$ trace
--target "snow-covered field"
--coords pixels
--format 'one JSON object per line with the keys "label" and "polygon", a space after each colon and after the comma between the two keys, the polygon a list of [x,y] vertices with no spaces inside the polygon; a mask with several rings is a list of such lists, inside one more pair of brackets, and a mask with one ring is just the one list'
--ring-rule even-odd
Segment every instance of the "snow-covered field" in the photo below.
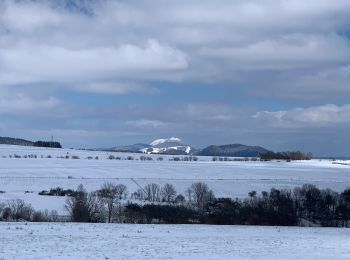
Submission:
{"label": "snow-covered field", "polygon": [[[106,181],[126,184],[130,193],[136,191],[138,187],[132,179],[141,185],[145,185],[149,183],[157,183],[161,185],[167,182],[172,183],[179,193],[183,193],[193,182],[202,181],[207,183],[217,196],[240,197],[245,197],[249,191],[254,190],[259,191],[268,190],[273,187],[280,188],[291,188],[307,183],[312,183],[321,188],[330,188],[340,191],[350,186],[350,165],[335,164],[327,160],[316,160],[301,162],[214,162],[210,161],[211,157],[200,157],[198,162],[169,161],[173,156],[162,156],[164,161],[157,161],[158,155],[154,155],[152,161],[143,161],[137,160],[142,154],[127,154],[92,151],[85,151],[69,149],[51,149],[28,147],[0,145],[0,190],[6,193],[0,193],[0,202],[12,199],[20,198],[32,204],[35,209],[57,209],[61,214],[65,214],[64,205],[65,197],[38,196],[38,192],[59,186],[66,189],[70,188],[75,189],[79,184],[83,184],[88,190],[96,190]],[[80,157],[80,159],[66,159],[56,158],[67,155]],[[124,160],[108,160],[110,154],[120,157]],[[38,158],[23,158],[26,155],[34,154]],[[128,156],[133,156],[135,160],[125,160]],[[88,160],[89,155],[94,158],[98,155],[98,159]],[[15,154],[21,156],[21,158],[12,158]],[[49,154],[53,158],[46,158]]]}
{"label": "snow-covered field", "polygon": [[192,225],[134,225],[53,223],[8,223],[2,222],[0,226],[0,259],[136,259],[265,259],[297,259],[301,260],[324,259],[350,259],[350,229],[316,228],[296,228],[240,226],[214,226]]}

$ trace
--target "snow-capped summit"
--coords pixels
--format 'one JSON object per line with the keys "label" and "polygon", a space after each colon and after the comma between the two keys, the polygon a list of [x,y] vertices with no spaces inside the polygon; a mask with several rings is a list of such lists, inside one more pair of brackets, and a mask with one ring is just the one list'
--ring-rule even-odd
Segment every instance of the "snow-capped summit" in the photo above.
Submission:
{"label": "snow-capped summit", "polygon": [[171,142],[171,143],[175,142],[176,143],[181,143],[182,145],[182,140],[178,138],[174,137],[170,137],[172,138],[164,139],[157,139],[150,143],[151,146],[156,146],[162,144]]}
{"label": "snow-capped summit", "polygon": [[113,151],[126,152],[140,152],[150,154],[160,154],[183,155],[187,155],[194,154],[196,150],[189,145],[185,145],[181,139],[176,137],[157,139],[153,141],[149,144],[140,143],[132,145],[125,146],[121,146],[112,148]]}
{"label": "snow-capped summit", "polygon": [[193,148],[187,145],[183,144],[182,140],[176,137],[170,137],[172,138],[157,139],[150,143],[150,147],[141,149],[140,151],[144,153],[169,154],[182,154],[184,155],[192,153]]}

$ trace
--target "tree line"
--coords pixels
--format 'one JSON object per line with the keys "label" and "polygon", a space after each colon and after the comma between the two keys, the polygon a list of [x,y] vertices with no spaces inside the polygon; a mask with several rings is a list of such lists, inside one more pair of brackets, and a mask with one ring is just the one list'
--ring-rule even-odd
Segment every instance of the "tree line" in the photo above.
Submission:
{"label": "tree line", "polygon": [[62,146],[59,142],[53,141],[37,141],[33,143],[33,146],[37,147],[54,148],[62,148]]}
{"label": "tree line", "polygon": [[300,151],[296,151],[280,152],[276,152],[268,151],[270,152],[263,153],[259,155],[260,159],[263,160],[267,161],[270,160],[285,160],[289,161],[296,160],[311,160],[312,158],[312,154],[310,153],[304,153]]}
{"label": "tree line", "polygon": [[[75,222],[108,223],[142,223],[193,224],[258,225],[303,226],[350,227],[350,187],[341,192],[337,192],[330,189],[319,189],[315,185],[305,184],[292,190],[274,188],[269,191],[264,191],[259,194],[255,191],[250,191],[245,199],[216,198],[214,193],[205,182],[195,182],[182,194],[178,194],[174,186],[168,183],[161,187],[157,184],[148,184],[130,195],[130,197],[126,185],[107,182],[98,190],[88,193],[81,184],[75,191],[58,189],[51,189],[51,196],[68,196],[65,206],[69,214],[69,221]],[[57,213],[45,211],[34,211],[32,207],[20,200],[0,204],[0,220],[54,221],[59,220]]]}
{"label": "tree line", "polygon": [[52,148],[62,148],[62,146],[59,142],[53,141],[37,141],[33,142],[28,140],[18,138],[4,137],[0,137],[0,144],[16,145],[27,146],[43,147]]}
{"label": "tree line", "polygon": [[[325,226],[342,227],[349,226],[350,214],[350,188],[339,193],[329,189],[319,189],[314,185],[306,184],[301,187],[297,187],[292,190],[272,188],[269,192],[264,191],[260,194],[254,191],[250,192],[246,199],[217,198],[207,184],[202,182],[195,182],[186,190],[185,195],[177,194],[174,185],[166,184],[162,187],[156,184],[148,184],[131,195],[132,200],[122,205],[121,199],[128,194],[125,185],[115,185],[111,183],[104,184],[101,189],[95,192],[87,193],[81,185],[78,189],[77,195],[68,199],[67,206],[72,221],[81,222],[108,222],[131,223],[173,223],[183,224],[190,223],[240,225],[257,225],[308,226]],[[148,202],[144,203],[132,202],[136,199]]]}

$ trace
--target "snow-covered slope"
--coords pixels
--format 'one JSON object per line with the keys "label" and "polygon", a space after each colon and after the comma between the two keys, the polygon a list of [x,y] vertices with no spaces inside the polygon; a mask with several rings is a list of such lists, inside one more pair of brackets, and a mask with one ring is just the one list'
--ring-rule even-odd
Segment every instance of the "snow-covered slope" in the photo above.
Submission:
{"label": "snow-covered slope", "polygon": [[157,154],[191,154],[193,150],[193,148],[188,145],[184,144],[181,139],[174,137],[170,137],[172,138],[164,139],[157,139],[150,143],[150,147],[141,149],[141,152],[152,154],[150,153]]}
{"label": "snow-covered slope", "polygon": [[153,141],[149,144],[138,143],[138,144],[123,146],[118,146],[108,150],[119,152],[145,153],[150,154],[159,154],[182,155],[188,155],[193,154],[195,150],[190,146],[183,143],[181,139],[174,137],[170,137],[172,138],[157,139]]}
{"label": "snow-covered slope", "polygon": [[178,138],[174,137],[170,137],[172,138],[164,139],[157,139],[150,143],[152,144],[149,145],[154,146],[160,145],[172,142],[177,143],[182,143],[182,140]]}

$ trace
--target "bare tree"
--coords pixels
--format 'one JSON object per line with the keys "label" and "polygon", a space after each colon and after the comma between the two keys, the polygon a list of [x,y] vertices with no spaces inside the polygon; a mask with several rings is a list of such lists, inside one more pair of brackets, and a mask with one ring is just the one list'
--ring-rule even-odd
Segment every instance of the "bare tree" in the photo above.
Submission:
{"label": "bare tree", "polygon": [[132,193],[131,198],[133,199],[140,200],[144,200],[145,195],[145,191],[144,193],[143,189],[138,189],[136,192]]}
{"label": "bare tree", "polygon": [[211,191],[206,183],[202,182],[196,182],[198,183],[193,183],[187,192],[190,196],[192,200],[200,210],[203,210],[206,204],[211,201],[215,198],[214,195],[213,191]]}
{"label": "bare tree", "polygon": [[34,211],[30,204],[26,204],[23,200],[19,199],[15,199],[17,200],[12,200],[8,202],[8,206],[10,214],[11,219],[14,220],[18,220],[22,219],[26,220],[30,220],[32,215]]}
{"label": "bare tree", "polygon": [[152,202],[155,202],[160,200],[160,188],[158,184],[152,183],[153,184],[149,184],[144,187],[145,193],[145,199]]}
{"label": "bare tree", "polygon": [[175,187],[171,184],[166,183],[163,187],[162,186],[161,193],[162,201],[169,202],[167,203],[174,202],[175,197],[177,193],[176,192]]}
{"label": "bare tree", "polygon": [[101,202],[97,192],[91,192],[87,194],[87,204],[90,221],[95,223],[103,221],[105,219],[103,215],[103,205]]}
{"label": "bare tree", "polygon": [[126,185],[122,184],[118,184],[117,186],[116,184],[117,196],[119,200],[125,199],[128,194],[127,187]]}
{"label": "bare tree", "polygon": [[58,212],[54,210],[50,211],[46,209],[47,210],[39,211],[35,211],[32,215],[32,222],[56,222],[59,220],[58,213]]}
{"label": "bare tree", "polygon": [[188,202],[191,203],[193,198],[193,191],[191,187],[189,188],[185,191],[185,194],[187,197]]}
{"label": "bare tree", "polygon": [[105,182],[102,186],[97,192],[99,198],[107,210],[108,223],[111,223],[113,212],[115,207],[119,201],[120,199],[120,192],[122,191],[119,189],[123,187],[118,187],[114,184],[110,182]]}

